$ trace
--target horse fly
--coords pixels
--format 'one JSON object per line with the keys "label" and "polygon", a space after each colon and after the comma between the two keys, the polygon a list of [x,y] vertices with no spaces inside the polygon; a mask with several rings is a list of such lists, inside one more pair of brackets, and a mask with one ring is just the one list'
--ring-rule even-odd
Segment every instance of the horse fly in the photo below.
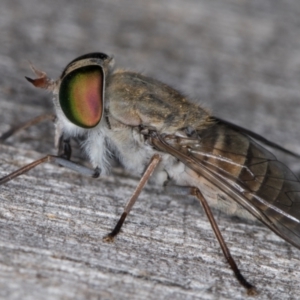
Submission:
{"label": "horse fly", "polygon": [[[299,157],[291,152],[247,130],[212,116],[200,106],[189,102],[187,98],[172,88],[156,80],[134,72],[115,70],[113,58],[101,53],[91,53],[79,57],[68,64],[58,80],[54,81],[31,66],[38,78],[34,79],[27,78],[34,86],[52,91],[55,115],[44,115],[7,132],[0,138],[4,140],[18,130],[25,128],[42,120],[54,118],[56,126],[56,144],[60,150],[58,156],[48,155],[0,179],[1,185],[45,162],[53,162],[88,176],[97,177],[101,174],[106,174],[110,169],[110,158],[112,153],[129,172],[142,177],[114,229],[104,239],[111,242],[118,233],[141,191],[150,177],[155,183],[170,186],[180,186],[182,191],[197,197],[203,206],[224,254],[237,279],[247,290],[248,294],[253,295],[257,290],[242,276],[225,243],[208,204],[235,215],[258,219],[281,237],[300,249],[300,183],[290,170],[254,140]],[[93,170],[70,161],[71,152],[70,139],[79,139],[89,159]]]}

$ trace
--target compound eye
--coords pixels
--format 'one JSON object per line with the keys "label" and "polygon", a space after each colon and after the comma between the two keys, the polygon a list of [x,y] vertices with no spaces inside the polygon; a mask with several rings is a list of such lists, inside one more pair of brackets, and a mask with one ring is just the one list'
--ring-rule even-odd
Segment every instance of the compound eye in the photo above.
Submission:
{"label": "compound eye", "polygon": [[59,99],[60,105],[65,115],[69,121],[78,126],[84,128],[91,128],[96,126],[101,120],[103,109],[103,93],[104,77],[102,68],[99,66],[94,65],[90,66],[86,66],[73,70],[64,77],[61,83],[59,93]]}

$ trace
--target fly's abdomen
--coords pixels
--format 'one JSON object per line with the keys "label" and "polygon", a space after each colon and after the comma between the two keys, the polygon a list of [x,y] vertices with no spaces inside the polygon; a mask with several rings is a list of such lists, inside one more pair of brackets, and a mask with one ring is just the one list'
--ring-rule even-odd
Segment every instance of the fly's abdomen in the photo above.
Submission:
{"label": "fly's abdomen", "polygon": [[[227,198],[234,200],[267,225],[278,234],[300,248],[300,183],[292,172],[283,164],[277,161],[276,157],[255,142],[249,137],[226,125],[217,124],[203,131],[199,131],[191,137],[170,138],[166,139],[171,146],[175,148],[178,152],[173,154],[198,174],[200,179],[203,178],[222,193],[226,194]],[[221,202],[223,197],[219,197]]]}
{"label": "fly's abdomen", "polygon": [[[202,159],[203,164],[218,174],[228,182],[232,188],[237,190],[248,199],[250,203],[273,223],[280,231],[283,236],[288,239],[293,239],[295,234],[299,239],[300,233],[300,184],[295,176],[285,165],[281,163],[268,151],[256,143],[249,137],[224,126],[215,126],[214,138],[203,139],[202,138],[203,145],[207,152]],[[214,139],[214,146],[209,150],[212,145]]]}

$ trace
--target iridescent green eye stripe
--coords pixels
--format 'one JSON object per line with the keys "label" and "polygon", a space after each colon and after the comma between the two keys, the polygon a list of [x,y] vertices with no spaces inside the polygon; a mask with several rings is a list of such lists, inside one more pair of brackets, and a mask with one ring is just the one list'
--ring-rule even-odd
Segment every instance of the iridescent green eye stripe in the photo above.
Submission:
{"label": "iridescent green eye stripe", "polygon": [[91,128],[96,126],[99,122],[102,116],[103,102],[102,96],[103,86],[103,76],[102,69],[97,66],[87,66],[75,70],[66,76],[63,80],[60,87],[59,98],[60,104],[63,111],[67,118],[74,124],[84,128]]}

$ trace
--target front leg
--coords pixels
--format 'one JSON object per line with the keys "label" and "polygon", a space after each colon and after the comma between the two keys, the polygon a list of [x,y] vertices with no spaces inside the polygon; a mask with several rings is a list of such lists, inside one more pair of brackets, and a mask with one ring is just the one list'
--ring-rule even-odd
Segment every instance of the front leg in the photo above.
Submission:
{"label": "front leg", "polygon": [[52,155],[48,155],[31,163],[5,176],[1,178],[0,179],[0,185],[4,184],[25,173],[41,164],[46,163],[54,163],[80,173],[81,175],[88,176],[95,178],[99,177],[101,171],[99,168],[91,169],[66,159],[62,157]]}
{"label": "front leg", "polygon": [[70,144],[70,138],[65,138],[63,137],[65,136],[61,135],[58,142],[58,156],[63,158],[67,160],[70,160],[72,152],[72,148]]}

